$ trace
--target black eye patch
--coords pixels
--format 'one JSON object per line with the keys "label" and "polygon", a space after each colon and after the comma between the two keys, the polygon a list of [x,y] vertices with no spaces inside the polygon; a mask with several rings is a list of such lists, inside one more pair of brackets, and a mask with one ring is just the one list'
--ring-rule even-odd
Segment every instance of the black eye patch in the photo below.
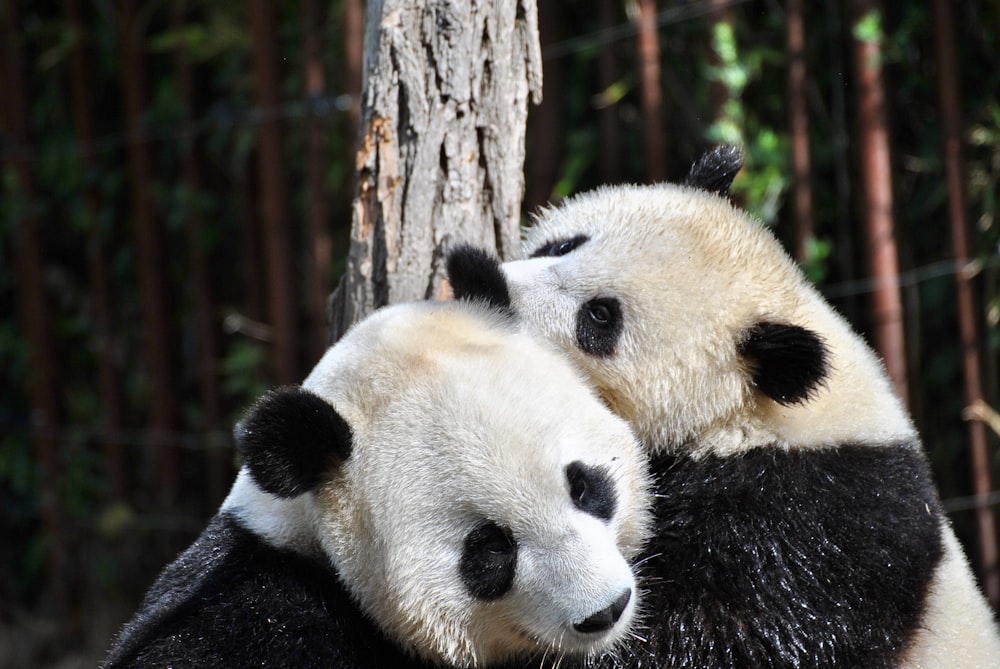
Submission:
{"label": "black eye patch", "polygon": [[558,257],[563,256],[571,252],[589,240],[589,237],[585,235],[578,235],[571,238],[558,240],[545,244],[534,251],[529,258],[548,257]]}
{"label": "black eye patch", "polygon": [[613,481],[605,468],[588,466],[578,461],[573,461],[565,470],[568,484],[570,497],[574,505],[580,510],[599,519],[607,521],[613,517],[617,506],[617,498]]}
{"label": "black eye patch", "polygon": [[595,298],[583,304],[578,311],[576,333],[578,346],[586,353],[599,357],[605,357],[614,354],[622,331],[622,314],[619,301],[614,298]]}
{"label": "black eye patch", "polygon": [[477,599],[488,601],[498,599],[509,591],[513,583],[516,568],[518,547],[510,530],[491,521],[486,521],[474,529],[466,536],[463,553],[459,567],[461,579],[469,593]]}

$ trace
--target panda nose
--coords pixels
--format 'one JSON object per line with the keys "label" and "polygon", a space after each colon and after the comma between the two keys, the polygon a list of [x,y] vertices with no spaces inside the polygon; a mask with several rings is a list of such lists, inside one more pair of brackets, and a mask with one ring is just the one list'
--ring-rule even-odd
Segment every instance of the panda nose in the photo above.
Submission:
{"label": "panda nose", "polygon": [[602,632],[609,630],[618,622],[626,608],[631,598],[631,591],[630,589],[623,592],[610,606],[597,612],[580,622],[573,625],[574,629],[579,632],[588,634]]}

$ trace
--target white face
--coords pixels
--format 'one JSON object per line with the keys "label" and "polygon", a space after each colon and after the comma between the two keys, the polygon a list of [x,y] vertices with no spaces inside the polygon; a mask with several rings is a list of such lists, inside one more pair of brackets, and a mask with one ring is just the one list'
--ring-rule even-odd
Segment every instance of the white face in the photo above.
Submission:
{"label": "white face", "polygon": [[303,385],[331,402],[354,429],[354,447],[340,474],[315,492],[323,545],[362,607],[387,629],[424,656],[460,666],[482,666],[514,655],[580,653],[605,649],[627,633],[639,596],[630,563],[645,538],[649,502],[643,455],[626,424],[604,408],[562,358],[524,336],[487,327],[455,306],[408,305],[385,310],[353,331],[324,358]]}
{"label": "white face", "polygon": [[[544,212],[523,241],[524,254],[540,256],[504,264],[514,311],[538,327],[544,336],[566,351],[593,380],[610,407],[633,423],[640,436],[652,443],[675,444],[693,438],[701,428],[731,413],[746,401],[748,393],[745,371],[737,360],[735,343],[740,327],[753,322],[746,306],[759,298],[751,295],[753,267],[735,262],[732,248],[712,242],[704,232],[737,215],[723,199],[688,188],[665,185],[598,190],[572,199],[558,209]],[[606,311],[618,325],[601,330],[601,322]],[[596,324],[590,310],[597,307]],[[767,300],[774,303],[784,298],[779,296]]]}
{"label": "white face", "polygon": [[[513,310],[566,353],[592,380],[609,406],[630,423],[650,449],[702,448],[722,452],[782,441],[792,445],[821,445],[839,438],[890,438],[911,431],[908,420],[883,378],[881,367],[862,342],[809,285],[774,237],[759,223],[721,197],[690,187],[665,185],[606,188],[576,196],[558,208],[542,212],[521,245],[526,259],[503,264]],[[749,329],[761,321],[797,325],[817,334],[830,353],[827,375],[805,402],[775,403],[755,390],[753,362],[741,357],[739,347]]]}

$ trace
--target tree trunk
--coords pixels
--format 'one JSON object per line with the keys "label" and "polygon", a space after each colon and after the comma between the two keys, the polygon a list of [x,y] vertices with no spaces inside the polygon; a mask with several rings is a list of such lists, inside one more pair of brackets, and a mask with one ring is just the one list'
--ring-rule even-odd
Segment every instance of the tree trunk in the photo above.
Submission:
{"label": "tree trunk", "polygon": [[807,263],[811,258],[810,247],[814,234],[808,113],[807,108],[807,70],[805,40],[805,28],[803,12],[803,0],[787,0],[786,7],[788,57],[788,96],[793,174],[793,207],[795,223],[795,257],[801,263]]}
{"label": "tree trunk", "polygon": [[52,319],[48,306],[51,302],[46,294],[44,266],[35,178],[31,157],[33,153],[29,128],[27,97],[23,76],[18,23],[13,2],[0,12],[0,114],[0,132],[11,141],[7,153],[16,180],[12,199],[21,204],[9,226],[12,233],[15,282],[22,338],[27,347],[28,393],[32,442],[38,469],[38,504],[46,541],[45,559],[49,577],[48,591],[43,598],[59,613],[65,615],[69,612],[69,556],[66,546],[66,529],[62,507],[62,471],[59,463],[58,434],[62,419],[57,352],[53,342]]}
{"label": "tree trunk", "polygon": [[101,215],[104,205],[96,180],[99,168],[93,152],[94,130],[88,83],[89,68],[85,50],[84,32],[78,0],[70,0],[67,7],[69,21],[77,35],[70,57],[74,129],[81,147],[81,159],[85,176],[84,196],[85,214],[87,218],[89,271],[94,310],[94,344],[98,365],[98,384],[100,403],[103,410],[104,456],[112,493],[117,500],[128,500],[128,466],[121,436],[124,425],[124,408],[123,393],[120,381],[121,371],[115,363],[112,348],[113,317],[111,281],[108,274],[110,264],[105,251],[104,235],[101,228]]}
{"label": "tree trunk", "polygon": [[306,219],[310,265],[309,272],[310,284],[309,295],[311,338],[309,343],[312,358],[318,359],[326,347],[326,300],[329,292],[332,243],[329,227],[327,201],[325,192],[326,160],[326,135],[329,127],[328,116],[321,113],[314,103],[321,99],[325,91],[325,75],[323,66],[322,33],[324,18],[316,0],[305,0],[303,4],[302,27],[305,47],[304,51],[306,98],[310,106],[306,120]]}
{"label": "tree trunk", "polygon": [[265,112],[266,118],[260,125],[260,141],[257,152],[267,289],[269,316],[273,333],[273,356],[275,380],[279,385],[299,382],[296,341],[298,328],[295,286],[292,269],[292,245],[288,212],[287,181],[280,120],[275,113],[280,102],[276,61],[275,12],[271,0],[253,0],[249,7],[253,46],[253,64],[255,76],[255,104]]}
{"label": "tree trunk", "polygon": [[873,311],[875,347],[881,355],[897,392],[904,402],[908,402],[908,391],[902,304],[898,278],[898,261],[894,227],[893,194],[890,149],[882,74],[882,50],[880,28],[872,32],[880,34],[862,34],[862,26],[872,26],[879,15],[877,0],[851,0],[853,43],[857,92],[856,98],[861,174],[864,197],[863,215],[865,220],[871,273],[876,285],[873,295]]}
{"label": "tree trunk", "polygon": [[364,0],[343,0],[343,19],[344,51],[347,92],[354,98],[348,111],[350,122],[350,136],[355,138],[359,137],[361,105],[361,95],[363,82],[364,54],[363,36],[365,31],[364,9]]}
{"label": "tree trunk", "polygon": [[[622,141],[618,102],[605,99],[599,111],[600,141],[601,145],[600,158],[600,172],[602,181],[606,183],[618,183],[623,180]],[[598,51],[598,78],[600,90],[607,91],[619,81],[619,74],[614,44],[608,44]],[[599,0],[598,14],[600,31],[612,31],[618,22],[616,8],[621,4],[613,0]]]}
{"label": "tree trunk", "polygon": [[[958,65],[955,51],[953,19],[949,0],[934,0],[933,7],[935,43],[938,66],[938,87],[944,131],[944,159],[948,184],[953,250],[957,262],[964,267],[970,260],[964,181],[964,161],[962,149],[962,117]],[[991,491],[990,459],[985,424],[974,419],[968,423],[975,495],[981,498],[981,505],[976,510],[980,547],[980,574],[985,592],[995,609],[1000,604],[1000,573],[998,567],[996,527],[993,509],[985,500]],[[956,282],[962,356],[965,381],[965,402],[968,408],[977,406],[984,402],[980,373],[980,346],[971,280],[965,272],[956,274]]]}
{"label": "tree trunk", "polygon": [[[836,265],[842,281],[855,279],[859,273],[855,268],[855,233],[853,228],[852,191],[851,175],[854,171],[850,166],[845,74],[844,59],[841,46],[845,43],[840,0],[826,0],[826,7],[828,50],[828,75],[832,83],[830,87],[830,105],[833,134],[832,141],[834,178],[836,198],[835,243]],[[839,298],[837,305],[848,320],[854,323],[858,322],[857,294],[853,292]]]}
{"label": "tree trunk", "polygon": [[158,493],[164,505],[171,507],[176,503],[179,487],[180,455],[175,441],[179,415],[172,342],[176,339],[171,333],[171,310],[166,287],[164,228],[154,209],[151,159],[142,119],[145,109],[146,89],[144,68],[143,27],[136,19],[136,4],[128,0],[119,0],[125,121],[128,136],[127,151],[130,193],[136,237],[138,280],[143,313],[145,352],[150,378],[150,430],[157,454],[156,472]]}
{"label": "tree trunk", "polygon": [[[212,260],[206,245],[206,224],[204,212],[197,203],[197,197],[204,190],[196,139],[192,137],[186,140],[182,146],[181,181],[188,197],[183,198],[184,203],[194,203],[184,215],[187,231],[192,273],[190,277],[197,329],[197,342],[199,393],[201,416],[200,428],[203,434],[206,494],[204,500],[208,509],[215,509],[222,501],[232,481],[231,467],[228,463],[227,453],[212,435],[221,427],[223,410],[220,377],[219,327],[211,273]],[[186,123],[190,123],[194,117],[196,95],[192,67],[183,48],[176,53],[176,75]],[[187,13],[187,3],[182,0],[175,4],[173,20],[176,27],[183,26]]]}
{"label": "tree trunk", "polygon": [[[562,58],[546,62],[543,89],[543,101],[532,114],[529,123],[526,173],[528,177],[525,189],[524,211],[532,212],[549,203],[562,166],[562,128],[565,118],[564,93],[565,82],[563,76]],[[559,41],[562,24],[561,7],[553,2],[539,4],[538,13],[540,40],[541,44],[550,44]]]}
{"label": "tree trunk", "polygon": [[[723,28],[732,28],[733,21],[729,0],[708,0],[707,22],[710,27],[710,44],[714,45],[709,51],[709,61],[711,68],[721,69],[725,64],[717,46],[719,30]],[[714,78],[709,84],[709,101],[713,124],[723,122],[727,117],[726,104],[733,93],[723,78]]]}
{"label": "tree trunk", "polygon": [[524,135],[529,95],[536,103],[541,95],[541,62],[535,3],[530,0],[497,0],[479,5],[443,0],[374,0],[368,3],[365,39],[365,79],[362,98],[361,134],[356,162],[358,184],[353,208],[351,247],[347,270],[330,302],[331,340],[337,339],[353,323],[384,304],[445,296],[444,255],[453,244],[463,242],[494,249],[504,258],[516,253],[523,191]]}
{"label": "tree trunk", "polygon": [[666,180],[667,176],[666,164],[660,54],[658,30],[656,0],[637,0],[638,12],[638,34],[637,39],[642,101],[643,132],[647,173],[647,177],[650,182],[660,182]]}

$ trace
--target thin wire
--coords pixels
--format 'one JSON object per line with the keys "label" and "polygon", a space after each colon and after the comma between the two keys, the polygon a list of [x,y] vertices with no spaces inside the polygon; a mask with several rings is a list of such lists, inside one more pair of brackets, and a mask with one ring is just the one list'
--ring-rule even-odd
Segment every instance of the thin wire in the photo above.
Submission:
{"label": "thin wire", "polygon": [[[547,45],[542,50],[543,60],[553,59],[581,52],[599,46],[603,46],[635,36],[638,32],[638,24],[634,20]],[[746,2],[749,0],[731,0],[723,5],[713,7],[711,3],[704,1],[696,3],[686,3],[680,6],[664,9],[657,14],[656,23],[658,27],[676,24],[703,16],[718,9],[735,6]]]}
{"label": "thin wire", "polygon": [[902,272],[895,277],[886,279],[871,277],[848,280],[833,284],[818,286],[820,290],[826,298],[833,299],[870,293],[884,287],[910,287],[931,279],[960,274],[974,275],[986,268],[1000,267],[1000,254],[989,257],[974,260],[963,263],[955,259],[938,261]]}
{"label": "thin wire", "polygon": [[[188,140],[207,133],[257,125],[270,121],[311,116],[326,117],[349,110],[354,100],[353,96],[346,94],[334,95],[320,95],[269,107],[248,107],[240,109],[224,103],[216,104],[208,114],[198,119],[166,124],[143,123],[135,132],[112,133],[93,139],[89,145],[77,139],[46,143],[45,151],[54,150],[64,155],[91,156],[117,151],[132,144],[140,143]],[[0,144],[0,161],[37,162],[41,161],[41,151],[8,141]]]}

